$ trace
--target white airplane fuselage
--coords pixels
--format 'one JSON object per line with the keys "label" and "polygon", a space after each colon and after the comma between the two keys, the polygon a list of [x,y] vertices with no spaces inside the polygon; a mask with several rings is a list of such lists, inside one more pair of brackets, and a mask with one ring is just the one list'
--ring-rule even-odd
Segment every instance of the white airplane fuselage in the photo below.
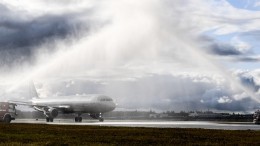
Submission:
{"label": "white airplane fuselage", "polygon": [[[57,117],[58,113],[66,114],[73,113],[78,114],[78,117],[82,119],[80,116],[82,114],[87,113],[93,118],[103,121],[102,114],[108,112],[112,111],[116,108],[116,104],[114,102],[112,98],[104,95],[87,95],[85,96],[66,96],[43,98],[35,98],[31,100],[33,106],[35,110],[39,111],[44,113],[46,117],[46,121],[48,119],[52,119],[53,121],[53,118]],[[76,117],[75,120],[76,122]]]}
{"label": "white airplane fuselage", "polygon": [[109,112],[115,109],[116,105],[110,97],[102,95],[90,95],[88,96],[70,96],[58,97],[35,99],[32,100],[33,105],[38,106],[43,106],[52,107],[60,109],[67,109],[63,112],[71,113],[75,112],[76,113],[102,113]]}

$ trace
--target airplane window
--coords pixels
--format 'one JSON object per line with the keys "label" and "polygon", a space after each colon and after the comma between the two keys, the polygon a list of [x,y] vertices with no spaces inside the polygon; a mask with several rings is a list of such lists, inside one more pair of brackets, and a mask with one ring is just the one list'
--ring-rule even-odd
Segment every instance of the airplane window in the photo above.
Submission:
{"label": "airplane window", "polygon": [[106,102],[109,102],[113,101],[113,99],[109,97],[105,96],[100,96],[99,98],[98,96],[98,101],[104,102],[108,101]]}
{"label": "airplane window", "polygon": [[100,101],[112,101],[112,99],[108,98],[101,98]]}

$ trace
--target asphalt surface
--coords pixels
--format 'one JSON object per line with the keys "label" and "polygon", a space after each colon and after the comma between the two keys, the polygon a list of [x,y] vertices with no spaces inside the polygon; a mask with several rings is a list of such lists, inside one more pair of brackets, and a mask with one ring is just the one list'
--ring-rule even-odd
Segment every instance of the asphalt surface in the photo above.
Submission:
{"label": "asphalt surface", "polygon": [[103,122],[99,122],[96,120],[84,120],[80,123],[75,123],[73,119],[57,119],[56,118],[54,122],[46,122],[45,119],[38,119],[40,120],[32,119],[17,119],[11,122],[14,123],[21,123],[42,124],[46,124],[67,125],[72,125],[93,126],[110,126],[131,127],[143,127],[164,128],[194,128],[213,129],[234,130],[260,130],[260,125],[256,125],[251,122],[216,122],[196,121],[166,121],[160,120],[162,121],[142,120],[107,120]]}

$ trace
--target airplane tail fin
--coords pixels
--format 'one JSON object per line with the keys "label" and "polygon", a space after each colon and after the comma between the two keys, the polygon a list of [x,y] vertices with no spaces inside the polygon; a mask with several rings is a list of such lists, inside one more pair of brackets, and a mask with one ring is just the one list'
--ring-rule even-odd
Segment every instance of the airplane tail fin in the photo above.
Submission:
{"label": "airplane tail fin", "polygon": [[35,98],[39,98],[38,94],[33,81],[31,80],[29,84],[29,95],[32,99]]}

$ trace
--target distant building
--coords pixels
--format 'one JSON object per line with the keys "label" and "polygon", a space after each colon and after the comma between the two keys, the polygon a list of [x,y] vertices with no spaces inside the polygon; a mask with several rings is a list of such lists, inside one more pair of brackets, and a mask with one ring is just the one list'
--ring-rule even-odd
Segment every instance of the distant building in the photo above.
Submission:
{"label": "distant building", "polygon": [[208,112],[197,112],[191,113],[187,116],[194,118],[221,118],[222,116],[222,114],[218,113],[214,113],[210,111],[206,111]]}
{"label": "distant building", "polygon": [[154,114],[150,114],[149,117],[150,118],[158,118],[159,116],[159,114],[153,113]]}
{"label": "distant building", "polygon": [[168,114],[164,113],[160,113],[162,114],[159,114],[159,118],[165,118],[169,117]]}
{"label": "distant building", "polygon": [[159,113],[161,114],[152,113],[154,114],[150,114],[149,117],[150,118],[168,118],[169,116],[169,115],[165,113]]}

